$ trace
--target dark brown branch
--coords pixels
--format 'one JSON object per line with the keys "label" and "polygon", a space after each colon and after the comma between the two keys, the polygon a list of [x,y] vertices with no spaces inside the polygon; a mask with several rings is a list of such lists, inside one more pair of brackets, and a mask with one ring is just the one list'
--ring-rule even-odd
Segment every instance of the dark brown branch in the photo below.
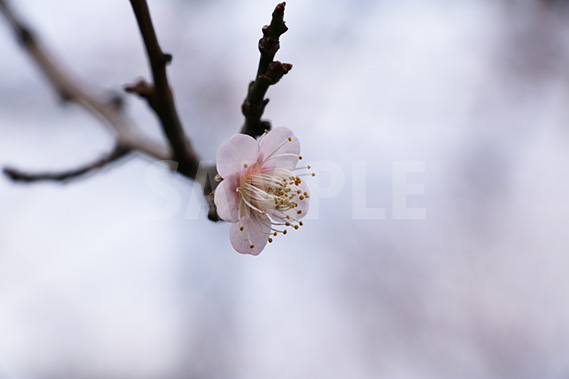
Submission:
{"label": "dark brown branch", "polygon": [[265,25],[262,30],[263,36],[259,42],[259,50],[261,54],[259,64],[255,81],[251,82],[249,86],[247,95],[242,105],[242,112],[245,117],[245,122],[240,132],[255,137],[261,135],[264,131],[271,128],[270,122],[266,120],[261,120],[265,107],[268,103],[270,99],[265,99],[265,95],[270,85],[276,84],[282,77],[292,69],[292,65],[273,60],[280,46],[279,37],[289,29],[285,26],[284,18],[285,2],[277,5],[272,15],[272,20],[270,25]]}
{"label": "dark brown branch", "polygon": [[180,173],[192,179],[196,178],[199,162],[197,155],[192,148],[185,134],[176,108],[166,72],[166,65],[171,62],[172,56],[163,52],[159,44],[152,22],[146,0],[130,0],[144,43],[151,68],[154,83],[151,85],[141,81],[126,87],[127,92],[135,92],[145,99],[159,118],[163,131],[167,138],[173,151],[173,159],[179,163],[178,169]]}
{"label": "dark brown branch", "polygon": [[3,169],[3,173],[15,182],[23,182],[28,183],[42,181],[54,181],[67,182],[73,180],[106,166],[126,156],[131,150],[122,146],[117,145],[109,154],[87,165],[69,171],[48,173],[27,173],[11,168],[7,167]]}

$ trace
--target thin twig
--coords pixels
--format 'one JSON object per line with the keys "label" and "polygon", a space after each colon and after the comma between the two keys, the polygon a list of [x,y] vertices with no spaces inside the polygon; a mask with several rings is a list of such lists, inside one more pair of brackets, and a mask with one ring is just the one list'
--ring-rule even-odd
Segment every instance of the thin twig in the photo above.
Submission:
{"label": "thin twig", "polygon": [[263,36],[259,42],[259,50],[261,54],[259,64],[255,81],[251,82],[249,86],[247,95],[242,105],[242,112],[245,117],[245,122],[240,132],[255,137],[260,135],[266,130],[271,128],[270,122],[266,120],[261,120],[264,110],[270,99],[265,99],[265,95],[270,85],[276,84],[282,77],[292,69],[292,65],[273,60],[280,46],[279,37],[288,30],[285,24],[284,19],[285,1],[277,5],[272,15],[272,20],[269,26],[265,25],[262,30]]}
{"label": "thin twig", "polygon": [[6,167],[3,170],[4,174],[12,180],[16,182],[23,182],[28,183],[40,181],[54,181],[67,182],[106,166],[126,156],[131,150],[122,146],[117,145],[109,154],[91,163],[73,170],[65,171],[64,172],[38,173],[33,174],[20,171],[16,169]]}
{"label": "thin twig", "polygon": [[172,56],[163,52],[159,44],[152,22],[146,0],[130,0],[144,43],[151,68],[154,84],[148,84],[143,81],[124,87],[129,92],[135,92],[145,99],[159,118],[164,132],[173,150],[173,159],[179,163],[178,170],[185,176],[195,179],[199,165],[199,161],[186,136],[176,108],[166,72],[166,65],[171,62]]}

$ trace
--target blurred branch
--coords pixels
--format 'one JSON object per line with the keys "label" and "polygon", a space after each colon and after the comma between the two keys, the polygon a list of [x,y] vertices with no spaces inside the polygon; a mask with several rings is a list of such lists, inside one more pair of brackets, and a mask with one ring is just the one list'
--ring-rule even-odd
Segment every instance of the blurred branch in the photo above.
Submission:
{"label": "blurred branch", "polygon": [[105,98],[100,98],[91,93],[79,83],[71,78],[50,55],[45,48],[38,40],[30,28],[19,18],[6,0],[0,0],[0,12],[4,15],[22,46],[63,100],[77,103],[106,124],[116,136],[117,144],[129,149],[137,150],[161,160],[170,159],[171,153],[168,147],[143,137],[133,131],[132,126],[123,114],[120,108],[116,103]]}
{"label": "blurred branch", "polygon": [[3,170],[4,174],[12,180],[16,182],[25,182],[27,183],[39,181],[59,181],[66,182],[91,172],[97,169],[101,168],[126,156],[131,150],[122,146],[117,145],[110,153],[98,160],[82,167],[64,172],[42,173],[33,174],[22,172],[16,169],[6,167]]}
{"label": "blurred branch", "polygon": [[282,77],[292,69],[292,65],[273,60],[280,47],[279,37],[288,30],[285,24],[284,19],[285,1],[277,5],[272,15],[272,20],[270,25],[265,25],[262,30],[263,36],[259,42],[259,50],[261,54],[255,81],[251,82],[249,86],[247,95],[242,105],[242,112],[245,117],[245,121],[240,133],[247,134],[256,137],[260,135],[266,130],[271,128],[270,122],[265,120],[261,120],[265,107],[268,103],[270,99],[265,99],[265,95],[270,85],[276,84]]}

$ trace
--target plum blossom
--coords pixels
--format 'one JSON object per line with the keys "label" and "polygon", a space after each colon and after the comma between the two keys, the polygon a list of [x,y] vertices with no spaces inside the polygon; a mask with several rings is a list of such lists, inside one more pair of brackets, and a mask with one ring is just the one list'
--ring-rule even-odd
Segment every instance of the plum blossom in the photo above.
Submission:
{"label": "plum blossom", "polygon": [[302,159],[299,141],[288,128],[280,127],[264,134],[258,141],[246,134],[238,134],[220,146],[217,152],[217,172],[223,179],[215,193],[215,202],[219,216],[224,220],[231,223],[230,232],[230,241],[236,251],[243,254],[258,255],[278,234],[287,235],[287,228],[296,230],[304,224],[300,220],[308,211],[309,190],[301,177],[314,174],[307,173],[311,166],[297,167],[298,161]]}

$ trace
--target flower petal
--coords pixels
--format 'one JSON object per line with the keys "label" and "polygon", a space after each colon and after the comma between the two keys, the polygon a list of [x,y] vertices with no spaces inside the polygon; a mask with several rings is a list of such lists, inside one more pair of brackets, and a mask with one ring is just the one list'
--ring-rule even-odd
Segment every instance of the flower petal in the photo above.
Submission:
{"label": "flower petal", "polygon": [[237,175],[229,175],[220,183],[215,192],[214,202],[217,208],[218,215],[225,221],[233,223],[238,221],[239,194],[236,192],[239,182]]}
{"label": "flower petal", "polygon": [[[236,251],[243,254],[258,255],[265,247],[268,241],[268,235],[270,231],[270,221],[267,215],[261,215],[252,211],[247,211],[248,217],[243,217],[237,222],[232,224],[230,230],[230,240],[232,245]],[[240,230],[242,226],[244,230]]]}
{"label": "flower petal", "polygon": [[231,139],[220,146],[217,152],[217,170],[220,176],[224,178],[231,175],[240,173],[245,163],[249,165],[256,163],[259,156],[259,145],[257,141],[249,135],[241,134],[236,134]]}
{"label": "flower petal", "polygon": [[[263,163],[263,167],[278,167],[291,170],[296,166],[300,152],[300,143],[291,130],[285,127],[279,127],[274,129],[264,136],[260,142],[260,152],[264,159],[269,159]],[[290,137],[291,141],[287,141]]]}

